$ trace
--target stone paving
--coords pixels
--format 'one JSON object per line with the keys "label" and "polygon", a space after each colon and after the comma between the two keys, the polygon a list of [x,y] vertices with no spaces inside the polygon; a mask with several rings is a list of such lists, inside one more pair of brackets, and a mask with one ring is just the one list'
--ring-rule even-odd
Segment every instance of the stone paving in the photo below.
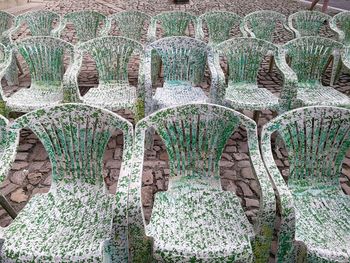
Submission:
{"label": "stone paving", "polygon": [[[115,0],[106,0],[88,1],[80,0],[78,1],[57,1],[47,2],[45,8],[63,14],[76,10],[93,9],[108,14],[124,10],[137,9],[153,15],[164,10],[185,10],[198,15],[210,10],[227,10],[235,12],[242,16],[256,10],[267,9],[278,11],[287,15],[307,7],[298,1],[260,0],[244,1],[246,0],[190,1],[190,5],[175,5],[167,0],[135,0],[131,1]],[[29,130],[22,130],[18,154],[7,179],[1,184],[0,189],[17,211],[21,210],[32,195],[49,191],[51,181],[51,166],[44,148],[33,133]],[[220,167],[223,189],[235,192],[240,197],[248,218],[253,222],[256,217],[259,206],[258,194],[257,192],[258,186],[251,167],[244,129],[240,128],[232,135],[227,144],[221,160]],[[168,158],[165,148],[159,137],[155,135],[155,141],[153,149],[148,151],[145,158],[143,180],[142,198],[146,220],[149,220],[152,209],[154,193],[167,190],[167,179],[169,175]],[[121,161],[123,140],[121,133],[116,133],[108,144],[105,154],[104,163],[104,174],[106,183],[111,192],[115,192]],[[259,85],[278,95],[282,84],[281,77],[275,68],[272,72],[268,72],[268,61],[266,60],[262,63],[258,78]],[[95,64],[86,56],[79,79],[79,83],[82,94],[97,85],[97,74]],[[345,193],[350,194],[350,152],[343,165],[343,172],[341,178],[341,184]],[[288,175],[288,163],[286,151],[282,148],[275,152],[276,163],[284,176]],[[8,95],[21,88],[27,88],[30,84],[30,78],[27,69],[24,65],[24,73],[20,78],[20,87],[7,87],[3,80],[5,91]],[[350,76],[343,74],[335,88],[350,95]],[[280,33],[275,35],[275,43],[284,43],[291,39],[292,35],[279,26]],[[138,59],[134,58],[130,66],[130,82],[135,85],[137,81]],[[0,225],[5,226],[11,223],[11,219],[4,210],[0,208]],[[70,25],[64,32],[63,38],[68,41],[75,42],[74,30]],[[263,110],[259,123],[259,128],[272,118],[272,112]],[[210,85],[210,78],[207,72],[206,79],[201,86],[207,93]],[[124,110],[117,112],[133,122],[132,113]],[[28,34],[28,30],[23,27],[18,36],[18,39]],[[325,84],[329,83],[330,70],[328,69],[324,79]],[[332,37],[329,29],[325,28],[322,33],[326,36]],[[276,240],[272,247],[271,262],[276,248]],[[251,117],[253,112],[243,112]],[[189,34],[193,34],[191,27]],[[158,84],[161,85],[161,77]],[[233,34],[238,30],[233,30]]]}

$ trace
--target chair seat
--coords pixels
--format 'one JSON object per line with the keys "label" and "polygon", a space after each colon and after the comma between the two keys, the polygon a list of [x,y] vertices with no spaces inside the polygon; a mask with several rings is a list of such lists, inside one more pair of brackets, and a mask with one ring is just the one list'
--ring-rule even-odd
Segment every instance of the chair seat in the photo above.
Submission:
{"label": "chair seat", "polygon": [[337,262],[348,263],[350,259],[350,227],[349,223],[350,213],[350,196],[347,196],[340,193],[336,195],[328,195],[318,196],[302,195],[294,196],[296,211],[296,234],[295,239],[298,241],[302,241],[307,246],[308,254],[308,262]]}
{"label": "chair seat", "polygon": [[84,189],[79,192],[58,191],[45,194],[35,195],[28,203],[13,222],[4,230],[5,241],[2,251],[6,262],[12,262],[11,259],[15,262],[102,262],[104,246],[103,242],[110,240],[112,225],[114,196],[103,193],[103,190],[84,186]]}
{"label": "chair seat", "polygon": [[91,105],[96,106],[102,107],[114,111],[112,110],[125,109],[129,109],[133,110],[135,106],[137,97],[136,92],[136,87],[125,85],[115,84],[109,85],[103,84],[105,85],[100,85],[96,88],[91,88],[83,97],[83,102]]}
{"label": "chair seat", "polygon": [[12,111],[21,112],[27,112],[44,107],[48,106],[52,106],[60,103],[63,99],[63,92],[57,88],[53,89],[39,89],[31,87],[32,88],[24,88],[16,92],[6,99],[6,104]]}
{"label": "chair seat", "polygon": [[279,99],[273,93],[268,90],[264,88],[258,88],[258,86],[254,84],[241,84],[237,85],[228,86],[226,90],[225,99],[225,103],[230,107],[235,109],[256,110],[277,110],[279,105]]}
{"label": "chair seat", "polygon": [[199,87],[194,87],[187,85],[176,85],[172,86],[168,84],[163,88],[157,88],[155,94],[153,98],[154,104],[155,109],[159,109],[183,104],[199,102],[198,103],[208,102],[209,100],[203,90]]}
{"label": "chair seat", "polygon": [[148,235],[154,237],[154,258],[163,262],[247,262],[251,262],[253,258],[253,254],[250,241],[254,234],[251,226],[244,213],[239,200],[234,193],[215,189],[204,189],[203,186],[196,187],[192,185],[189,187],[181,187],[163,192],[158,192],[155,196],[155,200],[150,223],[146,229]]}
{"label": "chair seat", "polygon": [[303,106],[311,106],[315,105],[326,106],[346,106],[350,105],[350,98],[346,95],[338,91],[331,87],[319,86],[316,88],[302,88],[298,89],[297,100],[301,102]]}

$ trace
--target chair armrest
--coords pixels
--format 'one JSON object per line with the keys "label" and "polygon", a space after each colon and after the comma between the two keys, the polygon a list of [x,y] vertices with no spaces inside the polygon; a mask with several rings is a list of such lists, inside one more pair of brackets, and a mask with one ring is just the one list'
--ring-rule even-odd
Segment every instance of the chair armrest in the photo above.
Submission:
{"label": "chair armrest", "polygon": [[226,87],[225,80],[225,76],[220,66],[220,61],[219,54],[216,52],[211,48],[208,52],[207,61],[209,69],[211,76],[210,99],[211,103],[222,104],[223,99],[224,99]]}
{"label": "chair armrest", "polygon": [[349,70],[350,70],[350,47],[345,47],[345,45],[341,53],[341,59],[344,66]]}
{"label": "chair armrest", "polygon": [[156,32],[157,24],[157,20],[152,18],[149,25],[147,35],[147,42],[150,43],[154,42],[156,39]]}
{"label": "chair armrest", "polygon": [[256,262],[267,262],[269,257],[269,251],[273,237],[276,204],[274,192],[270,179],[263,162],[260,152],[259,143],[256,124],[251,122],[246,122],[245,126],[247,131],[248,143],[250,160],[254,169],[257,181],[260,188],[259,195],[259,215],[254,227],[256,235],[254,243],[254,251]]}
{"label": "chair armrest", "polygon": [[204,36],[203,25],[203,21],[201,17],[198,17],[197,20],[195,31],[195,38],[200,40],[203,41],[204,41],[205,35]]}
{"label": "chair armrest", "polygon": [[290,27],[286,21],[284,22],[283,23],[283,28],[289,32],[293,34],[294,37],[294,32]]}
{"label": "chair armrest", "polygon": [[[16,131],[7,127],[7,132],[6,137],[7,135],[6,147],[5,147],[3,155],[1,156],[0,167],[0,184],[4,182],[8,175],[8,173],[15,159],[17,152],[17,148],[19,144],[19,136],[20,138],[19,130]],[[0,195],[0,204],[12,218],[16,218],[17,214],[15,210],[7,200],[5,196],[3,196],[1,192]]]}
{"label": "chair armrest", "polygon": [[82,63],[83,58],[83,54],[79,50],[75,50],[73,58],[73,61],[69,66],[66,71],[63,77],[63,94],[64,92],[63,101],[64,103],[75,102],[81,102],[81,100],[78,82],[78,78]]}
{"label": "chair armrest", "polygon": [[120,171],[118,179],[118,185],[116,195],[116,206],[113,221],[114,241],[118,251],[118,255],[120,256],[119,261],[123,258],[129,259],[128,253],[129,255],[128,246],[128,199],[130,178],[131,172],[132,162],[133,140],[133,128],[131,124],[128,130],[128,134],[123,134],[124,139],[123,148],[123,160]]}
{"label": "chair armrest", "polygon": [[297,90],[298,80],[296,73],[290,68],[286,61],[286,52],[282,45],[277,49],[277,53],[274,57],[276,66],[280,72],[282,76],[283,80],[283,86],[281,90],[280,101],[280,111],[282,112],[290,110],[293,108],[295,99],[296,99],[297,94]]}
{"label": "chair armrest", "polygon": [[100,33],[101,36],[108,36],[109,33],[111,29],[112,25],[112,19],[108,18],[105,21],[104,27],[102,29]]}
{"label": "chair armrest", "polygon": [[209,69],[212,75],[212,80],[210,90],[210,98],[211,102],[216,104],[223,105],[223,101],[226,93],[226,89],[227,87],[226,82],[225,75],[220,65],[220,55],[218,51],[214,49],[214,50],[208,54],[208,63]]}
{"label": "chair armrest", "polygon": [[276,121],[271,125],[270,123],[263,127],[261,141],[261,150],[265,166],[268,172],[271,179],[277,195],[277,204],[280,210],[281,216],[281,223],[278,242],[278,253],[277,257],[279,261],[277,262],[293,262],[287,259],[292,256],[291,254],[293,246],[295,235],[295,211],[293,198],[289,189],[278,169],[276,165],[272,154],[271,141],[271,135],[276,128]]}
{"label": "chair armrest", "polygon": [[133,152],[131,174],[129,188],[128,213],[129,246],[130,254],[130,262],[151,262],[152,240],[151,238],[146,236],[145,229],[146,224],[143,213],[141,196],[142,176],[145,147],[146,122],[140,121],[136,126]]}
{"label": "chair armrest", "polygon": [[[4,104],[3,106],[5,107],[5,102],[7,101],[7,98],[4,93],[1,83],[2,78],[6,75],[11,66],[13,62],[14,57],[13,54],[13,45],[11,44],[6,47],[0,44],[1,45],[3,50],[4,50],[4,54],[5,58],[4,57],[3,63],[0,64],[0,103]],[[4,108],[5,109],[0,109],[1,111],[6,109]],[[3,111],[2,114],[6,115]]]}
{"label": "chair armrest", "polygon": [[8,172],[11,168],[12,163],[15,161],[16,154],[17,152],[17,147],[19,143],[19,131],[15,131],[11,129],[8,129],[7,134],[7,139],[6,146],[4,150],[4,152],[1,158],[0,173],[0,184],[6,179]]}
{"label": "chair armrest", "polygon": [[140,55],[140,61],[138,78],[137,95],[137,99],[136,112],[135,121],[136,123],[140,120],[145,117],[145,100],[146,96],[145,85],[145,67],[145,56],[143,52],[141,52]]}
{"label": "chair armrest", "polygon": [[288,19],[288,25],[289,29],[293,32],[294,38],[298,38],[301,37],[300,32],[296,29],[294,28],[293,23],[293,16],[289,16]]}
{"label": "chair armrest", "polygon": [[247,23],[243,18],[240,24],[240,30],[242,33],[244,38],[245,37],[250,37],[248,36],[255,38],[255,35],[249,28]]}
{"label": "chair armrest", "polygon": [[60,20],[59,24],[56,28],[51,31],[51,35],[54,37],[60,38],[63,30],[65,29],[67,21],[64,18]]}
{"label": "chair armrest", "polygon": [[151,47],[147,48],[146,47],[144,58],[143,68],[144,80],[144,84],[145,102],[145,114],[146,116],[153,112],[153,97],[152,99],[153,94],[152,77],[151,72],[152,66],[151,62],[152,58],[152,48]]}
{"label": "chair armrest", "polygon": [[341,31],[338,27],[336,23],[335,19],[331,19],[329,23],[330,29],[337,34],[338,38],[339,43],[340,42],[343,42],[345,38],[345,34],[342,30]]}
{"label": "chair armrest", "polygon": [[7,45],[13,42],[12,40],[12,36],[20,29],[21,25],[21,23],[19,23],[13,26],[9,29],[5,31],[2,33],[2,37],[5,42],[6,43],[2,43],[6,45]]}

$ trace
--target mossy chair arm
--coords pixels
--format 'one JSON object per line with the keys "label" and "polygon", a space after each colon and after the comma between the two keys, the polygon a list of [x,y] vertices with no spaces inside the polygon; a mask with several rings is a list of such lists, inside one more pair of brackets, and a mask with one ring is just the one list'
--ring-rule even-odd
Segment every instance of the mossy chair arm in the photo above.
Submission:
{"label": "mossy chair arm", "polygon": [[[278,259],[283,261],[277,261],[280,262],[293,262],[293,251],[292,249],[295,236],[295,211],[293,203],[293,198],[288,188],[288,187],[275,163],[275,161],[272,153],[271,140],[271,135],[283,122],[283,117],[278,116],[278,121],[275,120],[265,125],[261,135],[261,149],[264,162],[266,169],[267,169],[273,185],[276,192],[279,197],[277,204],[279,211],[280,211],[282,220],[281,221],[280,229],[278,241]],[[282,257],[279,255],[285,255]],[[281,260],[284,259],[285,261]]]}
{"label": "mossy chair arm", "polygon": [[[67,261],[72,262],[78,259],[85,262],[91,261],[106,262],[128,262],[127,226],[127,203],[133,139],[133,127],[131,123],[118,115],[106,110],[82,104],[64,104],[33,111],[20,117],[10,126],[15,133],[26,127],[32,130],[43,144],[48,154],[52,168],[52,183],[49,193],[38,195],[30,200],[26,207],[9,227],[5,229],[5,240],[3,251],[6,259],[30,261],[34,260],[36,251],[41,251],[40,259],[47,260],[54,258],[58,261]],[[109,194],[105,185],[103,175],[103,157],[107,143],[116,130],[122,130],[124,140],[122,161],[118,182],[118,187],[115,195]],[[46,218],[44,228],[39,227],[41,221],[33,218]],[[39,228],[44,239],[35,232],[26,230]],[[55,236],[54,241],[48,239]],[[61,233],[55,233],[59,228]],[[54,217],[49,215],[55,212]],[[19,225],[22,230],[18,232]]]}
{"label": "mossy chair arm", "polygon": [[46,10],[39,10],[37,11],[30,11],[20,15],[15,18],[15,22],[12,28],[7,31],[3,33],[4,36],[12,41],[12,37],[20,28],[23,24],[27,24],[32,36],[53,36],[55,35],[54,31],[55,29],[53,25],[54,21],[57,21],[59,27],[61,20],[60,15],[54,12]]}
{"label": "mossy chair arm", "polygon": [[243,25],[244,29],[251,37],[255,37],[261,39],[271,42],[273,42],[273,33],[275,32],[277,23],[280,22],[286,30],[293,33],[291,29],[290,29],[288,25],[286,16],[280,13],[274,11],[266,10],[261,10],[250,13],[243,18]]}
{"label": "mossy chair arm", "polygon": [[350,11],[346,11],[339,13],[334,16],[333,17],[330,22],[330,26],[332,30],[338,34],[338,40],[347,46],[350,45]]}
{"label": "mossy chair arm", "polygon": [[[349,110],[342,108],[318,106],[297,109],[283,114],[274,119],[263,127],[261,147],[263,158],[278,195],[279,204],[282,210],[282,218],[281,231],[278,242],[277,262],[297,262],[297,258],[306,255],[308,261],[321,262],[346,262],[349,258],[349,248],[347,244],[341,245],[340,240],[347,240],[349,231],[348,227],[343,228],[342,218],[349,218],[349,210],[339,208],[349,206],[350,198],[342,192],[339,181],[343,163],[346,153],[350,147]],[[276,131],[285,144],[290,165],[288,180],[288,187],[279,171],[274,160],[271,147],[271,135]]]}
{"label": "mossy chair arm", "polygon": [[164,37],[177,36],[184,36],[186,30],[191,22],[194,24],[194,28],[196,29],[197,17],[189,13],[180,11],[171,11],[169,12],[163,12],[159,14],[152,17],[148,30],[147,36],[148,42],[152,42],[156,40],[156,35],[157,23],[161,23],[161,27],[164,33]]}
{"label": "mossy chair arm", "polygon": [[150,22],[151,18],[148,14],[138,11],[122,11],[124,12],[119,12],[111,15],[107,18],[105,27],[101,33],[101,36],[107,36],[111,30],[113,22],[115,22],[118,30],[120,32],[121,36],[129,38],[139,42],[141,41],[142,35],[144,28],[145,24]]}
{"label": "mossy chair arm", "polygon": [[[143,246],[147,239],[144,229],[145,223],[142,212],[141,195],[142,175],[145,147],[146,131],[151,128],[156,130],[164,141],[169,156],[171,172],[168,191],[177,191],[179,185],[187,182],[191,187],[191,180],[195,186],[199,182],[203,183],[201,187],[221,191],[219,176],[219,162],[222,152],[227,140],[239,125],[243,125],[247,130],[250,156],[260,188],[260,205],[259,218],[255,226],[255,238],[253,245],[256,262],[267,262],[272,235],[275,215],[275,201],[273,189],[260,155],[257,134],[257,129],[254,121],[235,111],[218,105],[196,103],[167,108],[153,113],[139,122],[136,127],[133,161],[129,200],[129,220],[132,244],[131,250],[135,257],[145,255],[150,246]],[[211,251],[202,251],[209,255]],[[193,242],[201,242],[201,240],[193,240]],[[136,251],[145,248],[142,252]],[[224,256],[218,253],[217,257]]]}
{"label": "mossy chair arm", "polygon": [[[55,36],[60,37],[67,24],[68,23],[72,23],[74,26],[78,40],[78,43],[84,42],[100,36],[102,36],[102,32],[103,28],[106,24],[107,19],[105,15],[102,14],[95,11],[89,10],[82,10],[84,11],[79,11],[68,13],[63,17],[62,22],[59,27],[55,32]],[[100,27],[101,22],[103,24],[101,28]]]}
{"label": "mossy chair arm", "polygon": [[304,10],[291,14],[288,18],[288,25],[289,27],[294,33],[295,38],[297,38],[305,36],[319,36],[321,28],[323,27],[324,23],[325,22],[329,23],[330,22],[332,18],[330,15],[317,11],[308,11]]}
{"label": "mossy chair arm", "polygon": [[298,79],[296,73],[291,69],[287,63],[287,59],[286,50],[282,47],[280,47],[274,57],[276,66],[282,77],[283,83],[280,96],[280,113],[286,111],[290,110],[294,108],[295,102],[297,95],[297,91]]}
{"label": "mossy chair arm", "polygon": [[[6,75],[8,70],[11,66],[13,62],[14,57],[13,56],[13,49],[11,48],[11,44],[7,46],[7,47],[0,43],[0,52],[2,55],[2,57],[0,61],[0,80]],[[6,102],[7,98],[2,87],[1,82],[0,84],[0,114],[6,116],[8,112],[7,113],[6,106]]]}
{"label": "mossy chair arm", "polygon": [[242,18],[238,15],[234,13],[230,12],[222,11],[212,11],[206,13],[202,15],[197,18],[196,37],[204,42],[203,22],[207,25],[208,30],[209,42],[210,45],[215,45],[220,43],[230,38],[230,32],[232,28],[237,24],[244,37],[247,33],[241,28]]}
{"label": "mossy chair arm", "polygon": [[80,94],[78,81],[78,77],[80,72],[83,60],[83,55],[81,52],[77,52],[75,47],[75,51],[73,55],[73,61],[69,66],[66,71],[66,72],[63,77],[63,101],[64,103],[68,103],[81,102],[82,100]]}
{"label": "mossy chair arm", "polygon": [[[0,115],[0,184],[2,184],[6,178],[13,162],[14,162],[16,156],[17,150],[17,146],[19,142],[19,133],[13,131],[9,129],[9,124],[8,120],[4,117]],[[10,205],[5,196],[0,193],[0,204],[8,213],[12,218],[16,218],[17,214],[13,207]],[[0,244],[3,237],[0,235]]]}
{"label": "mossy chair arm", "polygon": [[15,16],[9,13],[4,11],[0,11],[0,43],[6,45],[10,43],[10,39],[8,37],[8,33],[4,33],[7,31],[14,25],[15,17]]}

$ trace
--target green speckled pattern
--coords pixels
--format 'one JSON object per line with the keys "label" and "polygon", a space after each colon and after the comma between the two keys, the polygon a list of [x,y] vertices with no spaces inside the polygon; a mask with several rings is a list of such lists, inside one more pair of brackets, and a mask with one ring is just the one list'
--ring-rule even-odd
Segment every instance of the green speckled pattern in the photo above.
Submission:
{"label": "green speckled pattern", "polygon": [[[188,30],[191,22],[196,30],[197,26],[196,25],[197,21],[197,17],[189,13],[181,11],[170,11],[168,12],[163,12],[159,14],[152,17],[148,30],[147,37],[147,42],[151,43],[157,40],[157,29],[160,25],[163,33],[161,37],[182,36],[186,36],[186,30]],[[161,60],[155,51],[152,55],[152,82],[155,83],[159,74],[161,65]]]}
{"label": "green speckled pattern", "polygon": [[85,10],[83,11],[79,11],[68,13],[63,17],[62,22],[59,27],[56,31],[54,36],[60,37],[61,33],[64,29],[68,23],[73,23],[79,43],[87,41],[102,35],[103,28],[106,24],[107,19],[105,15],[99,13],[91,10]]}
{"label": "green speckled pattern", "polygon": [[[318,105],[333,106],[345,106],[350,105],[350,100],[348,96],[333,88],[322,84],[322,76],[330,58],[334,55],[334,65],[337,65],[340,58],[340,51],[344,45],[334,40],[321,37],[302,37],[290,41],[281,47],[279,51],[279,60],[286,60],[287,56],[290,60],[290,69],[295,72],[294,78],[291,74],[289,75],[293,78],[289,81],[295,83],[291,85],[290,91],[293,107]],[[285,65],[286,71],[289,66]],[[336,73],[334,69],[332,73]],[[335,79],[333,75],[331,79]]]}
{"label": "green speckled pattern", "polygon": [[338,33],[338,35],[339,41],[343,43],[344,45],[349,46],[350,44],[350,11],[346,11],[339,13],[333,17],[330,23],[330,27],[336,32]]}
{"label": "green speckled pattern", "polygon": [[[137,120],[145,116],[143,111],[144,105],[143,76],[142,72],[143,68],[141,63],[139,74],[139,83],[138,87],[130,86],[128,79],[128,66],[129,60],[132,55],[139,55],[142,62],[143,60],[143,46],[138,42],[127,38],[114,36],[101,37],[82,43],[76,47],[75,54],[75,60],[73,65],[65,78],[65,86],[66,90],[70,89],[71,94],[70,99],[74,98],[85,103],[105,108],[112,110],[116,110],[126,108],[134,111]],[[91,88],[84,96],[80,96],[78,84],[78,77],[80,69],[82,65],[84,54],[89,54],[95,63],[98,72],[99,84],[97,88]]]}
{"label": "green speckled pattern", "polygon": [[230,32],[234,26],[237,26],[242,34],[245,35],[245,31],[241,28],[242,18],[238,15],[232,12],[220,11],[211,11],[199,16],[197,20],[196,37],[204,41],[203,27],[205,24],[208,30],[209,44],[214,45],[218,44],[230,38]]}
{"label": "green speckled pattern", "polygon": [[[276,190],[282,219],[278,242],[277,262],[281,263],[308,262],[348,263],[350,259],[350,249],[348,245],[350,241],[350,227],[348,223],[350,215],[350,198],[342,192],[339,181],[343,161],[346,153],[350,146],[350,110],[333,107],[318,106],[297,109],[281,115],[264,126],[262,132],[262,154],[267,168]],[[288,159],[290,166],[288,184],[282,177],[274,161],[271,144],[271,134],[277,132],[283,141],[288,152]]]}
{"label": "green speckled pattern", "polygon": [[119,12],[108,16],[106,24],[104,31],[100,34],[104,35],[108,35],[111,29],[114,21],[121,36],[129,38],[134,40],[140,42],[144,29],[145,23],[150,23],[151,17],[145,13],[138,11],[125,11]]}
{"label": "green speckled pattern", "polygon": [[330,15],[317,11],[310,11],[304,10],[292,14],[289,16],[288,21],[289,28],[294,32],[294,36],[297,38],[305,36],[319,36],[321,30],[325,22],[329,23],[332,18]]}
{"label": "green speckled pattern", "polygon": [[[50,158],[52,169],[52,184],[49,193],[34,196],[9,227],[5,228],[4,233],[5,241],[2,250],[3,262],[127,262],[128,258],[127,227],[127,203],[133,132],[132,124],[121,117],[109,111],[82,104],[66,104],[47,108],[43,108],[24,115],[14,121],[9,129],[18,134],[20,130],[26,127],[32,130],[43,144]],[[107,192],[103,178],[102,162],[106,146],[113,132],[118,129],[122,131],[124,137],[123,160],[118,181],[118,187],[116,195],[112,195]]]}
{"label": "green speckled pattern", "polygon": [[[265,56],[269,54],[277,54],[277,46],[269,42],[255,38],[234,38],[221,43],[215,47],[216,55],[215,65],[220,79],[219,83],[220,83],[215,102],[225,105],[237,110],[262,110],[267,109],[274,110],[278,110],[279,104],[279,99],[269,91],[263,88],[259,88],[257,83],[258,71],[261,63]],[[227,58],[228,70],[227,83],[225,80],[225,76],[219,64],[219,57]]]}
{"label": "green speckled pattern", "polygon": [[273,34],[276,30],[277,23],[281,23],[287,31],[292,31],[288,26],[286,16],[280,13],[274,11],[268,10],[260,10],[250,13],[243,18],[243,24],[244,30],[248,32],[251,37],[255,37],[261,39],[271,42],[273,42]]}
{"label": "green speckled pattern", "polygon": [[[275,200],[273,190],[260,156],[257,135],[257,128],[254,121],[237,112],[221,106],[210,104],[199,104],[195,103],[168,108],[155,112],[139,122],[136,127],[133,164],[129,200],[129,230],[134,230],[130,235],[132,262],[152,262],[133,260],[140,254],[146,254],[144,244],[149,244],[153,238],[153,261],[162,262],[266,262],[269,256],[269,249],[271,242],[275,212]],[[219,163],[221,155],[227,140],[239,125],[243,125],[246,129],[248,134],[248,143],[251,161],[260,187],[260,209],[259,218],[255,226],[250,225],[235,194],[231,192],[222,191],[219,174]],[[170,171],[168,191],[156,193],[150,224],[145,226],[141,204],[141,188],[146,132],[150,128],[155,129],[162,139],[166,147],[169,158]],[[146,236],[151,235],[152,239]]]}
{"label": "green speckled pattern", "polygon": [[31,85],[29,89],[21,89],[8,97],[2,96],[3,101],[6,102],[6,105],[9,111],[28,112],[42,107],[60,103],[63,99],[63,77],[64,73],[63,68],[63,58],[66,53],[70,58],[70,63],[72,63],[74,50],[72,45],[60,39],[52,37],[40,37],[29,37],[16,42],[16,48],[28,65],[31,77]]}
{"label": "green speckled pattern", "polygon": [[[216,71],[213,65],[213,55],[210,47],[200,40],[188,37],[166,37],[149,44],[145,49],[145,68],[144,72],[145,76],[146,106],[146,115],[157,109],[186,103],[197,102],[205,102],[209,100],[201,88],[194,85],[201,82],[204,76],[205,65],[208,64],[212,79],[211,87],[214,91],[217,84]],[[160,57],[163,65],[164,87],[156,89],[155,94],[153,92],[151,76],[151,70],[152,66],[151,62],[154,52]]]}

